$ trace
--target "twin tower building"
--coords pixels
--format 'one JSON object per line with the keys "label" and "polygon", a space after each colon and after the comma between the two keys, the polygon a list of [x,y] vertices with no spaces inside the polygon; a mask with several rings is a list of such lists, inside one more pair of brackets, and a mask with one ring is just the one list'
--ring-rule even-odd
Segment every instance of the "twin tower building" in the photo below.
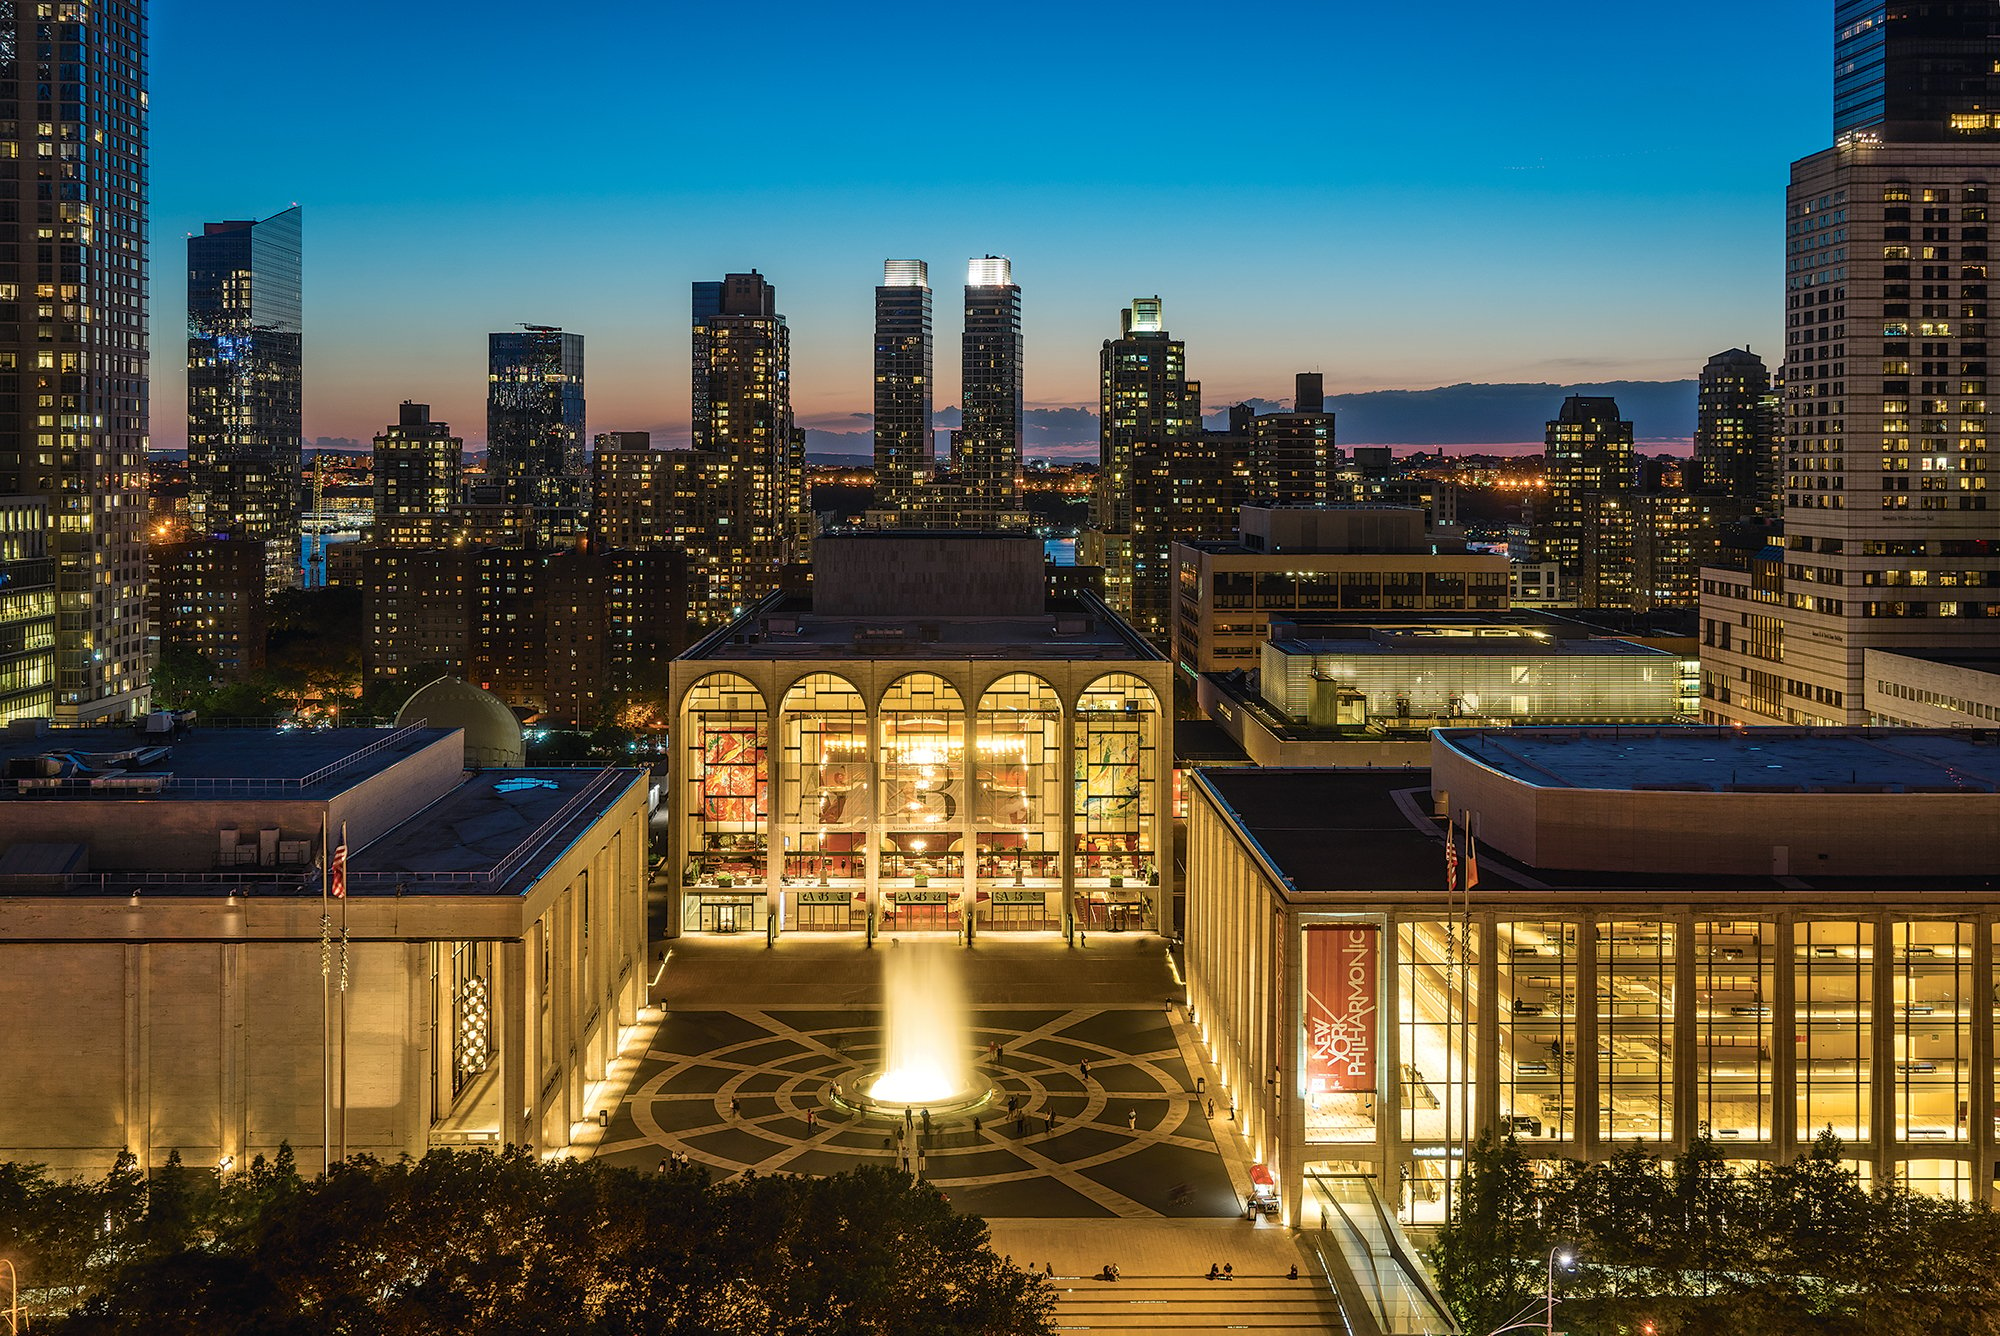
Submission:
{"label": "twin tower building", "polygon": [[950,455],[941,468],[935,456],[933,409],[933,299],[925,261],[890,259],[875,293],[874,412],[875,506],[868,518],[876,527],[1018,528],[1029,523],[1020,503],[1023,431],[1023,353],[1021,289],[1014,283],[1008,258],[988,255],[970,260],[964,292],[962,352],[961,426],[952,433]]}

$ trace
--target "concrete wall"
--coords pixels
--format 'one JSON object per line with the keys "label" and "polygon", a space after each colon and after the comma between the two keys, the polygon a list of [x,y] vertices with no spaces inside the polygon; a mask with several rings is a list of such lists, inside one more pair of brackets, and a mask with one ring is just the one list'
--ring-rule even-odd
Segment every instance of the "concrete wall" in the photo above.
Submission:
{"label": "concrete wall", "polygon": [[1000,617],[1038,615],[1046,608],[1046,572],[1042,542],[1035,537],[994,534],[928,534],[903,532],[893,535],[825,535],[814,543],[812,609],[821,616],[920,618],[980,615]]}
{"label": "concrete wall", "polygon": [[1740,876],[1985,876],[2000,864],[2000,794],[1961,794],[1689,792],[1537,787],[1485,766],[1455,747],[1433,740],[1432,789],[1447,795],[1454,819],[1471,811],[1483,841],[1531,866],[1555,869]]}
{"label": "concrete wall", "polygon": [[[126,1148],[151,1168],[177,1149],[188,1164],[213,1164],[227,1154],[241,1165],[289,1140],[305,1173],[321,1165],[323,1079],[320,900],[310,896],[111,897],[0,896],[0,1034],[7,1036],[5,1076],[0,1078],[0,1159],[39,1161],[60,1172],[100,1173]],[[523,894],[357,895],[347,902],[349,949],[347,1124],[349,1151],[387,1157],[426,1150],[434,1124],[454,1115],[436,1044],[449,1045],[448,955],[454,941],[483,939],[499,944],[494,991],[499,1098],[476,1133],[541,1149],[567,1146],[592,1082],[605,1078],[622,1028],[636,1022],[645,982],[646,782],[636,777]]]}

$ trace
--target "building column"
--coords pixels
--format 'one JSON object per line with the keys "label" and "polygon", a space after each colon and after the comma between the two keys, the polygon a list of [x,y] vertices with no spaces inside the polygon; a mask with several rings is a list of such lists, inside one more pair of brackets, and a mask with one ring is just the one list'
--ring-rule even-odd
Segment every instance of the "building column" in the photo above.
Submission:
{"label": "building column", "polygon": [[1598,1055],[1598,926],[1595,918],[1585,917],[1578,921],[1575,1013],[1576,1053],[1573,1068],[1574,1075],[1572,1124],[1578,1155],[1586,1161],[1597,1159],[1602,1139],[1598,1123],[1601,1117],[1600,1070]]}
{"label": "building column", "polygon": [[1695,932],[1691,914],[1679,914],[1672,925],[1675,937],[1673,1009],[1669,1022],[1673,1043],[1670,1093],[1672,1106],[1673,1145],[1676,1150],[1686,1150],[1695,1136],[1699,1105],[1696,1081],[1698,1066],[1695,1050],[1697,1024],[1696,1009],[1696,963],[1694,957]]}
{"label": "building column", "polygon": [[780,696],[780,709],[771,712],[766,749],[767,787],[766,863],[767,913],[770,922],[776,926],[771,930],[773,938],[784,929],[784,874],[786,866],[788,824],[786,820],[785,757],[785,713]]}
{"label": "building column", "polygon": [[1486,917],[1473,920],[1479,944],[1474,1068],[1472,1073],[1475,1108],[1473,1128],[1467,1130],[1475,1136],[1482,1130],[1498,1130],[1500,1111],[1500,1029],[1502,1013],[1498,998],[1498,939],[1496,918]]}
{"label": "building column", "polygon": [[960,905],[965,943],[970,946],[976,934],[974,919],[977,908],[978,862],[977,846],[979,825],[977,812],[978,736],[978,694],[966,688],[971,684],[969,679],[961,688],[962,712],[962,754],[959,778],[962,867]]}
{"label": "building column", "polygon": [[1974,934],[1969,1013],[1972,1028],[1968,1135],[1972,1161],[1972,1198],[1995,1203],[1993,1114],[1994,1110],[1994,1035],[1993,930],[1990,920],[1975,917],[1971,928]]}
{"label": "building column", "polygon": [[498,942],[494,962],[494,1011],[498,1032],[495,1050],[500,1069],[495,1080],[499,1107],[498,1127],[502,1146],[532,1146],[526,1110],[532,1086],[530,1072],[534,1064],[528,1025],[528,1004],[532,981],[527,967],[527,940],[518,938]]}
{"label": "building column", "polygon": [[1867,1013],[1870,1023],[1871,1081],[1869,1089],[1869,1146],[1856,1148],[1862,1154],[1873,1153],[1878,1177],[1892,1177],[1899,1145],[1896,1123],[1901,1078],[1896,1065],[1895,1038],[1904,1014],[1894,1005],[1895,955],[1892,919],[1877,914],[1870,921],[1873,944],[1869,974],[1871,995]]}
{"label": "building column", "polygon": [[1774,1161],[1785,1164],[1797,1155],[1799,1090],[1798,1055],[1800,1010],[1797,989],[1800,962],[1795,945],[1796,926],[1790,913],[1780,914],[1771,928],[1774,983],[1771,1068],[1771,1140]]}
{"label": "building column", "polygon": [[866,919],[871,936],[881,919],[880,843],[888,818],[884,806],[886,795],[882,781],[883,743],[878,694],[871,683],[869,700],[874,701],[867,709],[865,741],[867,759],[866,772],[869,777],[868,814],[863,826],[864,888]]}
{"label": "building column", "polygon": [[433,1104],[432,1059],[434,1048],[434,1009],[430,1005],[434,992],[434,981],[428,967],[434,953],[434,944],[422,942],[406,943],[402,953],[407,1015],[403,1048],[403,1080],[405,1093],[399,1116],[402,1123],[400,1141],[404,1152],[419,1158],[427,1150],[430,1113]]}
{"label": "building column", "polygon": [[[246,946],[241,940],[224,942],[220,947],[221,1097],[218,1155],[235,1157],[235,1169],[248,1168],[248,1093],[245,1080],[244,1023],[245,1004],[243,978]],[[232,931],[241,933],[241,911],[232,912]]]}
{"label": "building column", "polygon": [[[1378,1014],[1381,1020],[1378,1050],[1379,1058],[1375,1103],[1380,1180],[1385,1198],[1399,1212],[1405,1205],[1399,1169],[1409,1157],[1402,1115],[1405,1065],[1403,1042],[1401,964],[1404,920],[1392,912],[1384,918],[1381,939]],[[1413,923],[1411,929],[1413,935],[1422,930]]]}
{"label": "building column", "polygon": [[[1294,1080],[1280,1080],[1279,1107],[1280,1124],[1276,1144],[1281,1150],[1277,1176],[1285,1226],[1297,1230],[1302,1219],[1304,1164],[1308,1152],[1301,1084],[1294,1071]],[[1293,1032],[1292,1052],[1297,1053],[1302,1043],[1304,1016],[1303,980],[1300,962],[1302,950],[1291,947],[1303,936],[1299,911],[1288,906],[1281,908],[1271,917],[1287,948],[1281,951],[1281,973],[1276,981],[1278,1010]]]}
{"label": "building column", "polygon": [[1062,814],[1060,830],[1061,911],[1065,934],[1074,945],[1076,898],[1075,874],[1076,818],[1076,783],[1075,734],[1079,717],[1079,698],[1073,697],[1066,702],[1060,740],[1059,760],[1061,772]]}

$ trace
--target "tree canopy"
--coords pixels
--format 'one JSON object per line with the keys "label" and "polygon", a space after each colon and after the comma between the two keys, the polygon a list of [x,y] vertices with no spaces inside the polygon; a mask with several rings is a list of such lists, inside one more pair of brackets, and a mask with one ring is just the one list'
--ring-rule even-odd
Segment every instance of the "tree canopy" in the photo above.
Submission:
{"label": "tree canopy", "polygon": [[2000,1331],[2000,1218],[1983,1205],[1923,1196],[1889,1182],[1865,1186],[1830,1132],[1790,1163],[1736,1169],[1706,1136],[1669,1161],[1636,1146],[1600,1162],[1543,1161],[1539,1171],[1518,1141],[1482,1137],[1468,1158],[1457,1217],[1442,1231],[1430,1257],[1446,1297],[1468,1332],[1483,1334],[1542,1309],[1550,1251],[1569,1249],[1578,1261],[1575,1275],[1557,1275],[1557,1328],[1582,1336],[1683,1336],[1724,1331],[1736,1336],[1992,1336]]}
{"label": "tree canopy", "polygon": [[996,1257],[983,1220],[955,1213],[937,1190],[884,1169],[828,1177],[752,1176],[718,1185],[699,1167],[648,1174],[512,1151],[440,1151],[390,1164],[359,1158],[314,1181],[300,1180],[286,1155],[227,1178],[171,1162],[147,1184],[126,1160],[101,1183],[53,1181],[36,1166],[0,1165],[0,1252],[17,1259],[37,1330],[74,1336],[143,1331],[161,1336],[274,1336],[278,1333],[574,1333],[578,1336],[765,1333],[1047,1334],[1054,1300],[1047,1282]]}

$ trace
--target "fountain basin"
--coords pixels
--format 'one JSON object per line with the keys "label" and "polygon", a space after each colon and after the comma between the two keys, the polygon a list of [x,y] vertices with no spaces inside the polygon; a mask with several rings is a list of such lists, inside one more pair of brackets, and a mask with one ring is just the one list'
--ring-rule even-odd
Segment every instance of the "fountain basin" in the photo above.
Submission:
{"label": "fountain basin", "polygon": [[[836,1079],[826,1092],[832,1106],[873,1119],[900,1123],[907,1109],[917,1114],[928,1112],[933,1121],[969,1118],[985,1110],[995,1099],[995,1087],[985,1075],[971,1071],[957,1082],[926,1072],[909,1081],[910,1073],[886,1073],[880,1070],[855,1070]],[[920,1094],[929,1094],[931,1098],[916,1098]]]}

